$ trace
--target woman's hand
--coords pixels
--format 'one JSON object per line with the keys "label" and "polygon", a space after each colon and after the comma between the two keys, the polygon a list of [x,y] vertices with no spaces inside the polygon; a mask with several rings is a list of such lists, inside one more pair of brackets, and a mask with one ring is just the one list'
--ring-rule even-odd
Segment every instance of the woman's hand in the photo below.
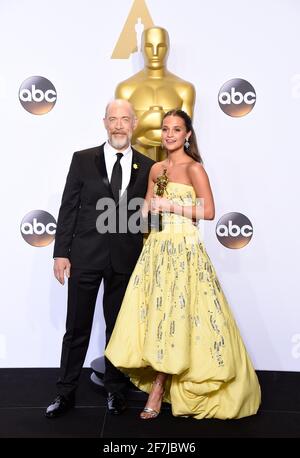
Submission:
{"label": "woman's hand", "polygon": [[155,197],[151,199],[151,210],[153,213],[157,213],[160,211],[170,212],[174,212],[174,203],[170,200],[166,198],[160,197]]}

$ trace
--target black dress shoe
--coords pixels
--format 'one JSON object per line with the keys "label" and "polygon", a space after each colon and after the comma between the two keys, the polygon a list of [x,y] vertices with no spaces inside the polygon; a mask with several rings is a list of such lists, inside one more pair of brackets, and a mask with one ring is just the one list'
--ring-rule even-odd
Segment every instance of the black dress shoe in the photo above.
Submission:
{"label": "black dress shoe", "polygon": [[67,398],[61,395],[58,395],[55,399],[48,407],[46,410],[45,416],[48,418],[55,418],[65,413],[73,407],[74,407],[75,402],[74,398],[70,399]]}
{"label": "black dress shoe", "polygon": [[108,393],[107,404],[108,412],[113,415],[120,415],[126,408],[126,402],[124,398],[125,397],[123,397],[117,393]]}

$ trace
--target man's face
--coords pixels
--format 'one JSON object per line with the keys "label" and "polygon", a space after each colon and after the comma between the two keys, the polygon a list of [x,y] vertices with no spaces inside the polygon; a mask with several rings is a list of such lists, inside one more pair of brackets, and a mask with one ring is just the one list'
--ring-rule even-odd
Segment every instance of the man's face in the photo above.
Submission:
{"label": "man's face", "polygon": [[133,131],[136,126],[136,119],[132,110],[128,102],[124,101],[125,102],[112,102],[109,106],[107,110],[106,115],[104,119],[104,124],[108,134],[109,143],[116,149],[120,151],[125,150],[130,144],[132,136]]}
{"label": "man's face", "polygon": [[164,64],[168,52],[169,42],[168,37],[163,29],[157,28],[152,28],[145,31],[143,37],[142,44],[144,56],[146,64],[149,68],[161,68]]}

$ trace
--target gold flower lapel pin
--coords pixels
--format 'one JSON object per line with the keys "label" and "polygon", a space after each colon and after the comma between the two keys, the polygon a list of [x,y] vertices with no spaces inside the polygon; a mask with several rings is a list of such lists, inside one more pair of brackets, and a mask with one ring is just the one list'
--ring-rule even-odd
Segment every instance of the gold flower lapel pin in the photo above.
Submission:
{"label": "gold flower lapel pin", "polygon": [[138,163],[134,163],[133,166],[133,167],[135,170],[139,169],[140,165]]}

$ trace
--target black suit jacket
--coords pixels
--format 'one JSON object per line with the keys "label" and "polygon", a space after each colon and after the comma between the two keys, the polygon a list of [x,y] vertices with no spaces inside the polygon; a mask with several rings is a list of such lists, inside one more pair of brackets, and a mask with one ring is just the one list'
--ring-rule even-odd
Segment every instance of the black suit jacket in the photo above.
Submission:
{"label": "black suit jacket", "polygon": [[[104,269],[110,261],[115,271],[122,273],[131,273],[139,256],[143,243],[143,234],[139,232],[135,234],[128,232],[123,233],[117,228],[118,233],[99,233],[96,227],[97,218],[108,208],[97,209],[96,204],[100,198],[113,198],[106,170],[103,145],[74,153],[65,186],[58,218],[54,250],[54,257],[65,257],[70,259],[72,267],[87,269]],[[155,162],[133,149],[133,153],[130,182],[127,188],[127,201],[122,197],[116,208],[117,221],[122,208],[122,216],[127,203],[134,197],[144,198],[147,190],[149,170]],[[126,223],[130,217],[137,209],[132,209],[127,212]]]}

